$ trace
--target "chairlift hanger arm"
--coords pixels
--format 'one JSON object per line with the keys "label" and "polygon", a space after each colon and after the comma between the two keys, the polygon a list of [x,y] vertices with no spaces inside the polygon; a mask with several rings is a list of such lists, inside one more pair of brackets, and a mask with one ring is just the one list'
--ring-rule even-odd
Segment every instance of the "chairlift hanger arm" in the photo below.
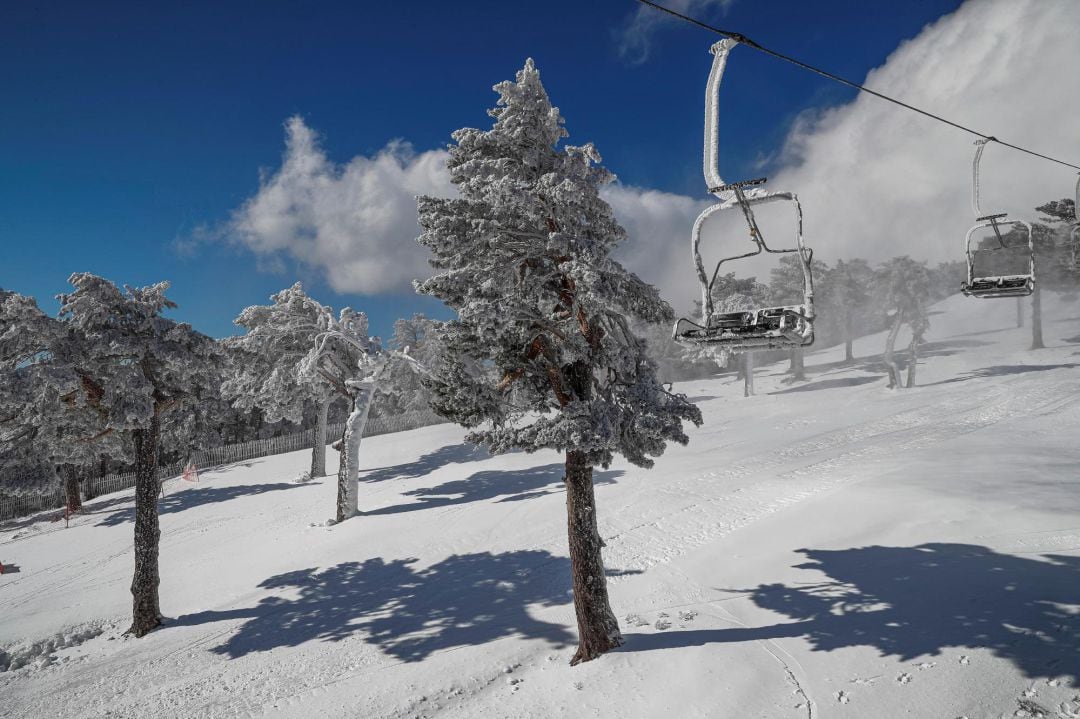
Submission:
{"label": "chairlift hanger arm", "polygon": [[[706,87],[705,100],[703,171],[707,188],[722,187],[726,184],[720,175],[718,164],[719,126],[719,89],[726,67],[728,57],[731,51],[738,43],[735,39],[725,38],[713,44],[710,49],[713,59]],[[710,193],[720,195],[710,190]]]}
{"label": "chairlift hanger arm", "polygon": [[[978,222],[986,219],[990,219],[990,215],[983,216],[980,204],[980,170],[981,160],[987,144],[996,138],[990,137],[977,140],[974,143],[976,147],[972,168],[972,208]],[[999,217],[1005,216],[1000,214]]]}

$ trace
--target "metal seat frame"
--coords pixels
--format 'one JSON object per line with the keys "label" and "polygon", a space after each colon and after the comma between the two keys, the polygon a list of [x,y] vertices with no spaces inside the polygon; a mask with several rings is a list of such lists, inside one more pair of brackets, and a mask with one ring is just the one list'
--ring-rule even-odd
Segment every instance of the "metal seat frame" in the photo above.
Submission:
{"label": "metal seat frame", "polygon": [[[728,56],[738,42],[727,37],[712,46],[713,61],[706,89],[703,171],[708,189],[720,202],[705,209],[697,218],[691,232],[691,250],[702,293],[703,318],[700,324],[688,318],[679,318],[673,329],[673,339],[689,344],[717,346],[732,351],[748,351],[772,348],[799,347],[813,343],[813,285],[811,268],[812,252],[803,242],[803,213],[797,194],[788,192],[769,192],[759,187],[766,182],[766,177],[727,184],[720,176],[718,166],[718,93]],[[781,254],[796,253],[802,267],[804,278],[804,302],[798,305],[760,308],[742,312],[716,313],[711,292],[724,263],[752,257],[763,253]],[[713,215],[736,207],[740,209],[748,227],[753,250],[719,260],[710,275],[705,269],[700,250],[702,226]],[[753,207],[776,202],[792,203],[795,211],[796,248],[774,249],[767,244],[754,216]]]}
{"label": "metal seat frame", "polygon": [[[966,296],[980,298],[995,298],[1022,297],[1032,294],[1035,288],[1035,261],[1034,240],[1031,225],[1027,222],[1007,219],[1007,213],[983,214],[980,205],[980,187],[979,174],[981,159],[986,145],[995,138],[983,138],[975,142],[976,148],[973,164],[972,207],[976,217],[976,223],[965,235],[964,249],[967,262],[967,280],[961,284],[961,292]],[[1002,224],[1009,224],[1023,229],[1026,234],[1029,272],[1006,275],[975,275],[975,258],[977,252],[995,252],[1010,249],[1005,243],[1001,228]],[[977,232],[991,228],[1000,247],[993,249],[980,248],[974,245]]]}

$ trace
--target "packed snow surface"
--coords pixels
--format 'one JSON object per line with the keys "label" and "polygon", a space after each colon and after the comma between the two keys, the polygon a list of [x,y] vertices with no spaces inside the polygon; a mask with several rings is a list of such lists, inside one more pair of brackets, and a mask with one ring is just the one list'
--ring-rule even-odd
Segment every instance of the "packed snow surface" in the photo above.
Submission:
{"label": "packed snow surface", "polygon": [[305,451],[202,471],[200,484],[169,480],[161,506],[162,628],[139,640],[122,636],[130,618],[133,507],[130,492],[95,499],[68,529],[46,514],[0,524],[0,561],[18,571],[0,575],[0,716],[125,717],[859,717],[1080,717],[1080,491],[1078,487],[1080,404],[1080,309],[1048,297],[1045,350],[1029,351],[1030,329],[1016,329],[1014,301],[953,298],[936,307],[914,390],[887,391],[880,334],[856,342],[857,362],[845,366],[841,346],[807,354],[808,383],[785,384],[784,364],[759,369],[756,397],[743,399],[741,383],[730,375],[676,386],[701,407],[707,423],[645,471],[622,463],[596,472],[597,498],[613,605],[626,637],[626,647],[582,666],[568,667],[575,639],[559,456],[551,452],[492,456],[462,443],[463,429],[446,425],[366,439],[361,452],[360,516],[333,526],[335,478],[295,481],[311,460]]}

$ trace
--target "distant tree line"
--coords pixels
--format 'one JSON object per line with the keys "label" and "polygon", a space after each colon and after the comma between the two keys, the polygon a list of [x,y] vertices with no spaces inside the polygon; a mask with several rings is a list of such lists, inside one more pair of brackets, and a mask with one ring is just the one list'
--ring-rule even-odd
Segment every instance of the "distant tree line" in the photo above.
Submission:
{"label": "distant tree line", "polygon": [[[929,327],[928,306],[956,293],[967,276],[967,257],[932,265],[903,255],[873,266],[864,259],[840,259],[832,266],[815,258],[811,265],[815,294],[815,348],[845,345],[845,361],[855,361],[853,342],[857,337],[884,330],[888,332],[882,358],[888,370],[890,388],[914,386],[919,348]],[[1074,200],[1065,198],[1039,205],[1040,221],[1031,224],[1035,251],[1036,282],[1031,301],[1032,349],[1042,348],[1041,292],[1049,290],[1075,295],[1080,289],[1080,236],[1075,231]],[[637,327],[644,336],[664,382],[680,381],[708,376],[716,372],[718,361],[724,367],[731,365],[746,381],[747,393],[752,393],[752,365],[790,358],[790,381],[806,380],[802,348],[727,355],[701,352],[674,342],[668,325],[653,324]],[[768,283],[730,273],[718,277],[713,287],[713,302],[719,312],[802,303],[803,277],[799,259],[785,255],[771,271]],[[1027,238],[1011,227],[1003,236],[1005,248],[993,237],[981,238],[972,257],[977,275],[1016,274],[1028,271]],[[895,358],[895,341],[904,325],[911,331],[905,379]],[[1023,325],[1022,305],[1017,304],[1017,323]],[[975,301],[1004,303],[1001,299]],[[698,317],[701,311],[699,302],[695,304]]]}

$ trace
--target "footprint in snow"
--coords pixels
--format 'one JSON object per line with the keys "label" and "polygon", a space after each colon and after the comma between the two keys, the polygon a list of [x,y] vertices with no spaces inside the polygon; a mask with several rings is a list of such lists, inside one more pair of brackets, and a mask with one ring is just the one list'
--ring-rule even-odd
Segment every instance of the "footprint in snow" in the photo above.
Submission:
{"label": "footprint in snow", "polygon": [[685,622],[689,622],[694,620],[698,613],[692,609],[687,611],[680,611],[678,614],[680,620]]}
{"label": "footprint in snow", "polygon": [[650,623],[648,621],[635,614],[628,614],[625,619],[626,623],[633,626],[646,626]]}
{"label": "footprint in snow", "polygon": [[658,630],[665,630],[671,628],[671,621],[665,618],[660,618],[655,622],[654,627]]}
{"label": "footprint in snow", "polygon": [[835,693],[834,692],[834,696],[839,703],[844,704],[848,704],[850,700],[850,694],[842,690]]}
{"label": "footprint in snow", "polygon": [[911,682],[912,678],[910,674],[906,673],[902,673],[897,677],[896,681],[901,684],[907,684]]}
{"label": "footprint in snow", "polygon": [[970,658],[966,655],[961,655],[959,659],[959,663],[963,665],[967,665],[970,664]]}
{"label": "footprint in snow", "polygon": [[1019,708],[1013,716],[1031,719],[1049,719],[1049,711],[1037,703],[1028,699],[1017,699]]}
{"label": "footprint in snow", "polygon": [[1061,702],[1059,709],[1059,719],[1080,719],[1080,696],[1072,698],[1071,702]]}
{"label": "footprint in snow", "polygon": [[936,662],[922,662],[914,665],[921,671],[925,670],[930,669],[936,666]]}

